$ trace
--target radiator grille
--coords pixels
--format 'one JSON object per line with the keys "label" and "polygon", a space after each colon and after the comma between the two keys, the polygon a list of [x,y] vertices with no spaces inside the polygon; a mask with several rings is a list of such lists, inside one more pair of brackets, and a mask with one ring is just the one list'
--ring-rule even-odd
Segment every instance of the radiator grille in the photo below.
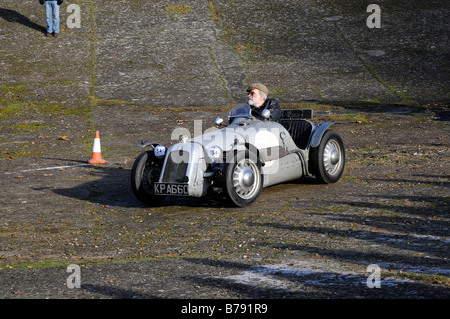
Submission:
{"label": "radiator grille", "polygon": [[164,182],[185,182],[186,177],[186,173],[189,161],[189,152],[181,150],[175,150],[170,153],[166,161],[166,164],[161,181]]}

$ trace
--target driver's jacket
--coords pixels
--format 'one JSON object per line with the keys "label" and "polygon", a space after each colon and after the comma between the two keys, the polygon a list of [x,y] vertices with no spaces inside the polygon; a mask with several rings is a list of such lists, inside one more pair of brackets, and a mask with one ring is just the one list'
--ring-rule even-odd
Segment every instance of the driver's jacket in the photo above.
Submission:
{"label": "driver's jacket", "polygon": [[271,98],[267,99],[266,99],[264,103],[261,107],[257,108],[253,106],[251,106],[252,111],[256,111],[251,113],[258,119],[263,120],[265,119],[259,114],[265,109],[267,109],[271,112],[269,120],[271,121],[278,122],[281,116],[281,109],[276,99]]}

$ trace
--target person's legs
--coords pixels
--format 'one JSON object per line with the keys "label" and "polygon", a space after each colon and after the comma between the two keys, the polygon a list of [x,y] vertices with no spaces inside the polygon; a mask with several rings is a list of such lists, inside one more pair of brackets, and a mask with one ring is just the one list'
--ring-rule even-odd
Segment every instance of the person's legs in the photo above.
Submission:
{"label": "person's legs", "polygon": [[46,20],[47,26],[47,34],[52,33],[53,31],[52,26],[53,28],[52,17],[53,13],[52,6],[52,1],[45,1]]}
{"label": "person's legs", "polygon": [[54,34],[58,34],[60,31],[59,27],[60,23],[59,6],[57,3],[57,1],[51,1],[53,10],[53,30]]}

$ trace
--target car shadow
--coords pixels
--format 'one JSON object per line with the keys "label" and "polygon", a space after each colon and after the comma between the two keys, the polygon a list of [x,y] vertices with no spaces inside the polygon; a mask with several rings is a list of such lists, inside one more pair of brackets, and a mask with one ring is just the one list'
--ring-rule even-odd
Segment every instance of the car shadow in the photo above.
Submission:
{"label": "car shadow", "polygon": [[[222,194],[213,194],[198,198],[194,197],[167,197],[157,206],[146,205],[138,200],[131,189],[131,169],[122,167],[100,166],[93,166],[87,169],[87,173],[82,179],[87,180],[71,188],[61,187],[52,189],[53,192],[59,195],[74,199],[90,202],[104,206],[129,207],[144,208],[149,207],[169,207],[173,206],[194,207],[200,208],[204,207],[225,208],[236,208],[236,206]],[[318,184],[314,178],[302,177],[300,179],[284,183],[293,185],[300,184]]]}
{"label": "car shadow", "polygon": [[[146,208],[151,206],[141,203],[134,194],[131,188],[131,169],[126,168],[102,166],[93,166],[83,178],[88,180],[73,187],[67,188],[62,187],[52,189],[53,192],[59,195],[74,199],[86,201],[104,206],[108,206]],[[156,207],[184,206],[185,207],[204,207],[227,208],[235,207],[223,196],[217,195],[212,195],[199,198],[189,197],[168,197]]]}

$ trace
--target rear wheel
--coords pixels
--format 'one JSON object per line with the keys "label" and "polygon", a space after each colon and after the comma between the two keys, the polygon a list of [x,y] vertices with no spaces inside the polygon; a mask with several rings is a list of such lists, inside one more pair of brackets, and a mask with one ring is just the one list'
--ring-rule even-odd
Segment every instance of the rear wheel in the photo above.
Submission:
{"label": "rear wheel", "polygon": [[310,163],[312,172],[319,181],[323,183],[334,183],[339,180],[343,172],[345,164],[345,152],[343,140],[339,134],[332,130],[326,131],[318,147],[311,149],[310,158]]}
{"label": "rear wheel", "polygon": [[156,196],[154,190],[154,183],[158,181],[161,173],[161,169],[162,165],[161,161],[156,158],[153,151],[146,151],[137,157],[133,165],[131,172],[131,187],[136,197],[145,204],[153,206],[158,205],[164,198],[164,196]]}
{"label": "rear wheel", "polygon": [[227,195],[232,202],[238,206],[243,207],[253,203],[258,197],[262,189],[262,183],[261,166],[256,156],[248,151],[240,151],[231,158],[228,159],[224,171],[224,175],[225,179],[224,184]]}

